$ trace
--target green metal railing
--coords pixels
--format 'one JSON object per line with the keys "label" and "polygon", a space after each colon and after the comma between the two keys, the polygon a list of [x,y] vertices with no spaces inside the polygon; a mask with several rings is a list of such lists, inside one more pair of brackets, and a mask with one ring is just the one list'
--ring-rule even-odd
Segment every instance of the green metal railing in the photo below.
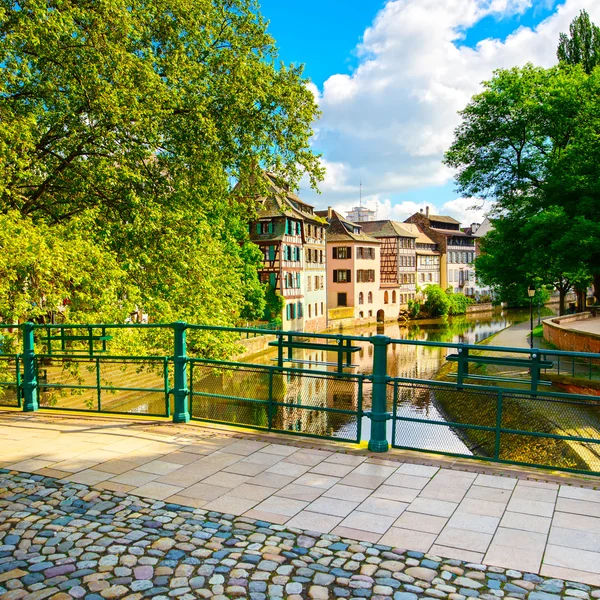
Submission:
{"label": "green metal railing", "polygon": [[[393,339],[380,335],[364,337],[249,328],[215,327],[178,322],[170,324],[114,324],[42,325],[27,323],[19,325],[20,353],[0,353],[0,405],[20,407],[28,412],[39,408],[170,417],[177,423],[200,420],[355,443],[367,440],[372,452],[386,452],[389,446],[500,462],[600,474],[600,396],[564,393],[540,388],[549,385],[548,374],[564,373],[567,363],[577,379],[600,380],[600,354]],[[218,336],[232,344],[246,334],[274,336],[272,364],[256,364],[215,359],[211,356]],[[399,376],[397,358],[410,351],[431,352],[448,361],[434,379]],[[132,355],[119,351],[122,336],[139,335],[157,342],[146,354]]]}

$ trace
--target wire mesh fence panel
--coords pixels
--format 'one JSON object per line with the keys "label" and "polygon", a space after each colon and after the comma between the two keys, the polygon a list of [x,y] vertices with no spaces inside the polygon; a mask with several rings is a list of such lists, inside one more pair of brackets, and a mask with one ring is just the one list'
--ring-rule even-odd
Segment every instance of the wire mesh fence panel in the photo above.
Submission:
{"label": "wire mesh fence panel", "polygon": [[469,456],[493,457],[495,453],[498,393],[486,391],[474,391],[461,388],[420,383],[394,382],[392,386],[394,399],[392,404],[393,432],[392,446]]}
{"label": "wire mesh fence panel", "polygon": [[21,405],[20,374],[21,365],[20,361],[16,355],[0,355],[0,406],[17,407]]}
{"label": "wire mesh fence panel", "polygon": [[165,373],[165,360],[161,358],[154,360],[139,360],[113,359],[106,357],[88,358],[71,358],[41,357],[37,356],[36,360],[40,407],[68,410],[80,410],[100,412],[126,413],[165,416],[169,415]]}
{"label": "wire mesh fence panel", "polygon": [[279,380],[277,387],[282,391],[277,399],[272,421],[272,430],[300,433],[313,436],[355,442],[360,441],[360,418],[362,398],[361,378],[314,375],[307,373],[284,373],[274,375],[275,381]]}
{"label": "wire mesh fence panel", "polygon": [[563,469],[573,469],[600,473],[600,399],[576,397],[572,398],[504,392],[501,426],[503,430],[500,441],[500,458],[507,461],[545,466]]}
{"label": "wire mesh fence panel", "polygon": [[[268,429],[269,425],[270,370],[254,366],[228,366],[199,363],[192,361],[190,365],[190,412],[192,418]],[[279,393],[274,387],[271,393],[275,395]]]}
{"label": "wire mesh fence panel", "polygon": [[316,374],[295,369],[276,369],[254,365],[235,364],[231,365],[204,364],[200,362],[192,362],[190,381],[191,409],[192,418],[247,426],[257,428],[344,440],[358,441],[359,431],[358,414],[361,398],[360,377],[338,378],[324,374]]}

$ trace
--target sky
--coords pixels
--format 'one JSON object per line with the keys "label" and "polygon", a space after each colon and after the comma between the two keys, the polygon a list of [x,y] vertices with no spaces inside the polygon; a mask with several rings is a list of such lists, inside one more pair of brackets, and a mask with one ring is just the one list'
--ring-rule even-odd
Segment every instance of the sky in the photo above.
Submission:
{"label": "sky", "polygon": [[455,188],[452,170],[442,164],[443,154],[453,141],[453,132],[460,122],[459,112],[482,87],[481,82],[491,78],[494,70],[532,63],[546,68],[556,63],[556,49],[560,32],[567,32],[572,19],[585,8],[594,22],[600,25],[600,0],[343,0],[261,0],[261,13],[270,22],[268,30],[276,41],[282,62],[302,64],[323,116],[314,124],[313,149],[320,154],[327,173],[316,194],[304,180],[299,191],[302,198],[320,208],[331,206],[343,214],[359,203],[359,186],[362,181],[362,204],[377,211],[377,218],[402,220],[428,205],[432,213],[451,215],[466,225],[482,221],[489,206],[481,205],[476,199],[460,197]]}

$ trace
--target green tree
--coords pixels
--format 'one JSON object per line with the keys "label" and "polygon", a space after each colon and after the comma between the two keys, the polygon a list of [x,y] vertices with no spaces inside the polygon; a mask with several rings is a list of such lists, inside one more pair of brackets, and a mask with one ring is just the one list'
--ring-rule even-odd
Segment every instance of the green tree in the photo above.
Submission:
{"label": "green tree", "polygon": [[[34,227],[54,226],[53,236],[64,235],[63,224],[93,245],[104,261],[115,260],[133,289],[130,295],[155,321],[182,318],[201,323],[225,325],[263,313],[264,291],[256,276],[260,257],[248,236],[247,224],[256,210],[252,198],[260,196],[262,179],[251,177],[257,168],[269,168],[293,186],[306,172],[314,186],[322,175],[317,156],[310,148],[311,124],[319,112],[299,66],[278,64],[275,46],[253,0],[170,0],[88,3],[0,0],[0,212],[14,211]],[[236,195],[231,194],[234,183],[240,182]]]}
{"label": "green tree", "polygon": [[423,305],[424,312],[429,316],[433,318],[441,317],[447,315],[450,309],[450,301],[448,296],[442,288],[438,285],[428,285],[425,289],[426,299]]}
{"label": "green tree", "polygon": [[573,65],[577,64],[581,64],[587,74],[590,74],[596,66],[600,64],[600,28],[591,22],[588,13],[583,9],[578,16],[571,23],[569,29],[569,35],[561,33],[559,37],[559,44],[557,50],[557,57],[561,63]]}
{"label": "green tree", "polygon": [[600,236],[597,216],[600,212],[600,197],[597,180],[598,170],[600,119],[598,113],[597,99],[600,92],[600,76],[596,71],[589,77],[579,65],[543,69],[529,66],[497,71],[482,93],[475,96],[461,114],[463,119],[455,134],[455,140],[445,157],[445,162],[457,170],[456,180],[461,195],[493,199],[496,231],[488,235],[482,246],[484,254],[477,261],[478,272],[483,280],[501,290],[504,297],[510,296],[514,298],[534,282],[556,286],[562,297],[574,283],[592,275],[595,279],[596,295],[600,297],[600,263],[597,252]]}

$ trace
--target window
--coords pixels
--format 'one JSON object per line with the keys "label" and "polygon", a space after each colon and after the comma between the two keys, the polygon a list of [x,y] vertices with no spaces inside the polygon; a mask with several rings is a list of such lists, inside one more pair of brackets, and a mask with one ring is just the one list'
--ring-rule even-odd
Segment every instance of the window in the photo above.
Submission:
{"label": "window", "polygon": [[300,273],[296,273],[296,286],[294,286],[298,289],[300,289]]}
{"label": "window", "polygon": [[392,293],[392,303],[395,304],[396,302],[396,298],[397,298],[395,289]]}
{"label": "window", "polygon": [[373,316],[373,311],[371,310],[368,311],[368,316],[371,317]]}
{"label": "window", "polygon": [[358,298],[358,304],[363,304],[364,302],[364,296],[363,292],[360,292]]}
{"label": "window", "polygon": [[347,293],[338,293],[337,296],[337,305],[343,307],[347,306]]}
{"label": "window", "polygon": [[351,257],[351,247],[335,247],[331,250],[333,250],[333,258],[336,259],[350,259]]}
{"label": "window", "polygon": [[321,302],[321,314],[324,314],[324,304],[325,303]]}
{"label": "window", "polygon": [[373,296],[372,292],[369,292],[368,295],[368,302],[370,305],[373,301]]}
{"label": "window", "polygon": [[384,304],[388,304],[389,302],[389,298],[388,293],[386,290],[384,293]]}
{"label": "window", "polygon": [[262,221],[257,223],[256,228],[256,233],[260,235],[273,233],[273,223],[270,221]]}
{"label": "window", "polygon": [[310,276],[307,279],[307,291],[312,291],[312,287],[311,282],[312,280]]}
{"label": "window", "polygon": [[311,316],[311,306],[312,305],[308,304],[308,318],[311,318],[312,314]]}
{"label": "window", "polygon": [[364,313],[365,312],[361,311],[359,313],[359,318],[364,318]]}
{"label": "window", "polygon": [[316,317],[318,314],[318,305],[316,302],[314,306],[314,311]]}
{"label": "window", "polygon": [[428,280],[430,283],[433,279],[432,278],[432,274],[430,271],[428,274]]}
{"label": "window", "polygon": [[303,316],[303,306],[302,302],[298,302],[297,305],[297,312],[298,318],[302,318]]}
{"label": "window", "polygon": [[375,271],[373,270],[357,270],[357,282],[374,282],[375,280]]}
{"label": "window", "polygon": [[351,270],[333,270],[333,281],[337,283],[347,283],[351,282]]}
{"label": "window", "polygon": [[322,265],[323,261],[323,251],[321,250],[319,251],[320,255],[320,259],[319,261]]}
{"label": "window", "polygon": [[308,263],[312,262],[311,259],[311,249],[306,249],[305,258],[306,256],[306,262]]}

